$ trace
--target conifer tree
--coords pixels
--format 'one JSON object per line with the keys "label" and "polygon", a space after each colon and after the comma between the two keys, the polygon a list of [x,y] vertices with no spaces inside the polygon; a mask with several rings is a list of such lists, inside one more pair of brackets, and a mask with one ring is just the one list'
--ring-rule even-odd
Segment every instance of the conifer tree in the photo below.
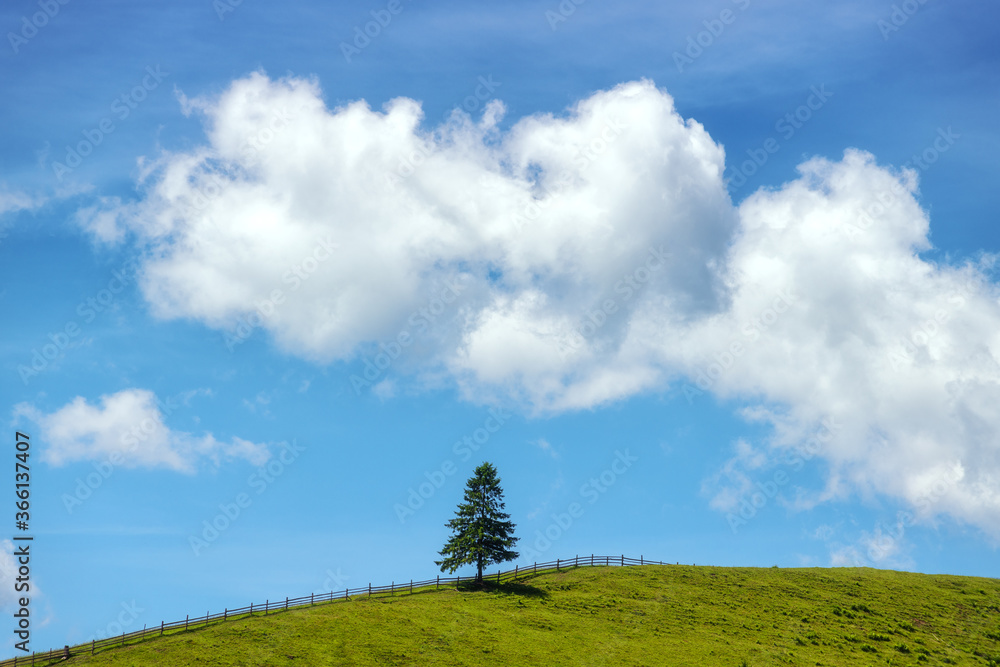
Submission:
{"label": "conifer tree", "polygon": [[444,558],[434,563],[444,571],[453,572],[465,564],[477,564],[477,582],[482,584],[483,568],[492,563],[501,563],[518,558],[519,554],[512,550],[518,539],[513,536],[515,524],[509,521],[510,515],[504,512],[503,492],[495,467],[486,461],[475,469],[474,476],[468,480],[464,494],[464,502],[459,504],[455,517],[445,525],[452,529],[453,533],[440,553]]}

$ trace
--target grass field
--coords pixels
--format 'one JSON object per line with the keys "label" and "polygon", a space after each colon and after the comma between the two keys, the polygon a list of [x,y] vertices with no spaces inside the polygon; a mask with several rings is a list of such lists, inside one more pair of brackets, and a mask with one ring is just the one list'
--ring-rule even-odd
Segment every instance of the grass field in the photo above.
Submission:
{"label": "grass field", "polygon": [[482,591],[434,590],[300,608],[213,625],[65,661],[65,665],[299,665],[378,665],[713,666],[826,665],[842,667],[877,665],[976,665],[1000,667],[1000,580],[850,568],[825,569],[729,568],[682,566],[639,567],[588,567],[530,576]]}

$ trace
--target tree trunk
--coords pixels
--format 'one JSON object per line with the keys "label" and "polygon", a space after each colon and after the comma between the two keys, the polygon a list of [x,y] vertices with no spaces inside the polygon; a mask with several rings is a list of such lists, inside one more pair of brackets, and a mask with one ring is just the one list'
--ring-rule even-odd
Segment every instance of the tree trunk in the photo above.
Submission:
{"label": "tree trunk", "polygon": [[483,562],[481,557],[477,559],[477,565],[478,569],[477,576],[477,584],[482,585],[483,581],[482,573],[483,567]]}

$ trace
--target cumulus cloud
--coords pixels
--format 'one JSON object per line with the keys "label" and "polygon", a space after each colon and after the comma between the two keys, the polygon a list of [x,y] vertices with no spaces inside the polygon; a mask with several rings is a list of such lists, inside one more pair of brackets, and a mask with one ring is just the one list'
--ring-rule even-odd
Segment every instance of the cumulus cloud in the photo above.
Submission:
{"label": "cumulus cloud", "polygon": [[[165,154],[144,164],[145,197],[138,203],[109,202],[86,212],[81,222],[102,240],[120,239],[130,230],[151,247],[141,286],[155,313],[163,317],[193,317],[224,330],[280,289],[282,301],[262,322],[283,350],[320,361],[349,358],[369,343],[389,339],[436,296],[467,280],[460,303],[421,322],[417,334],[428,334],[431,360],[476,385],[493,384],[536,403],[579,405],[618,398],[652,385],[653,375],[643,374],[618,342],[629,318],[617,317],[590,340],[571,341],[597,297],[623,287],[617,298],[623,310],[658,294],[668,300],[679,318],[716,308],[719,289],[711,264],[724,250],[737,220],[721,180],[724,153],[699,124],[679,117],[669,96],[649,82],[629,83],[580,101],[563,119],[547,115],[524,118],[502,135],[496,126],[504,108],[494,101],[478,121],[458,112],[440,127],[423,129],[420,105],[398,97],[376,112],[361,100],[330,111],[323,105],[316,82],[299,79],[273,81],[259,73],[237,81],[216,100],[188,99],[187,106],[204,114],[208,143],[187,153]],[[658,280],[650,280],[646,263],[657,266]],[[561,342],[572,346],[571,354],[555,354]],[[681,248],[667,263],[662,254]],[[637,368],[618,372],[622,362]]]}
{"label": "cumulus cloud", "polygon": [[[1000,535],[1000,311],[991,255],[960,265],[928,261],[930,220],[920,204],[916,172],[880,166],[872,155],[851,148],[838,160],[816,158],[801,164],[798,177],[776,189],[759,190],[734,208],[723,182],[726,155],[700,124],[677,114],[671,96],[648,81],[626,83],[583,99],[561,115],[528,115],[501,132],[502,103],[493,101],[477,119],[457,111],[441,126],[425,128],[419,103],[400,97],[373,111],[363,100],[328,110],[315,81],[293,78],[276,81],[258,73],[237,81],[216,98],[185,98],[185,109],[205,118],[205,145],[144,161],[138,202],[106,202],[81,219],[99,237],[113,241],[131,233],[148,252],[140,286],[155,313],[164,318],[192,318],[224,331],[253,311],[281,350],[323,363],[367,355],[405,331],[412,345],[407,363],[448,376],[472,399],[511,398],[537,413],[582,409],[652,390],[677,389],[682,401],[710,394],[742,403],[746,418],[772,425],[773,438],[759,445],[769,457],[802,450],[828,463],[828,487],[798,501],[801,507],[854,492],[890,494],[915,506],[926,516],[943,512]],[[757,460],[739,456],[721,475],[745,488]],[[714,502],[722,510],[737,496],[730,494]],[[438,299],[451,290],[462,298]]]}
{"label": "cumulus cloud", "polygon": [[757,192],[740,206],[741,227],[725,265],[733,303],[723,317],[699,321],[684,338],[663,348],[664,355],[706,389],[725,397],[745,397],[761,405],[753,416],[774,425],[773,449],[787,453],[801,447],[824,418],[837,426],[817,441],[812,453],[825,459],[832,469],[824,497],[837,497],[853,490],[883,493],[905,499],[924,515],[944,512],[1000,533],[1000,412],[996,407],[1000,389],[1000,310],[996,285],[989,280],[994,257],[959,266],[932,263],[919,255],[928,248],[929,219],[916,200],[916,175],[911,171],[895,172],[878,166],[871,155],[850,149],[839,163],[817,158],[800,166],[801,177],[777,190]]}
{"label": "cumulus cloud", "polygon": [[267,446],[235,437],[229,443],[217,441],[210,433],[199,436],[172,430],[166,425],[156,395],[144,389],[129,389],[110,395],[101,396],[97,405],[93,405],[80,396],[54,412],[47,414],[32,405],[23,403],[16,406],[15,416],[31,419],[40,427],[46,447],[42,454],[43,461],[58,466],[80,461],[102,462],[110,459],[125,468],[165,468],[192,474],[203,461],[209,461],[217,466],[228,460],[241,459],[260,466],[270,458]]}

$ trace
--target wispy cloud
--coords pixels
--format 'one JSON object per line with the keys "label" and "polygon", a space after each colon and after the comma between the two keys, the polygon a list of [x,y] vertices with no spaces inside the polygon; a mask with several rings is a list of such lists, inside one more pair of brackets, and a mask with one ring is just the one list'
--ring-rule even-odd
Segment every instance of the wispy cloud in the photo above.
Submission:
{"label": "wispy cloud", "polygon": [[531,443],[550,456],[554,459],[559,459],[559,454],[545,438],[539,438],[535,440]]}

